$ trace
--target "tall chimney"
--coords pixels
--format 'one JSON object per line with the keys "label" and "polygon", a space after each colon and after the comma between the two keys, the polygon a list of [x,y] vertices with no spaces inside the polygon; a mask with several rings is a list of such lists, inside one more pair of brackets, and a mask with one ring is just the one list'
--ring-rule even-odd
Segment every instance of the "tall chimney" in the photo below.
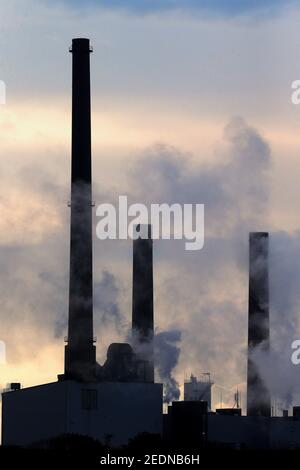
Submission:
{"label": "tall chimney", "polygon": [[71,201],[70,257],[68,342],[65,349],[65,378],[87,382],[95,380],[96,372],[96,349],[93,343],[93,290],[92,267],[92,210],[91,187],[91,116],[90,93],[90,46],[89,39],[73,39],[71,48],[72,56],[72,154]]}
{"label": "tall chimney", "polygon": [[[133,287],[132,310],[132,330],[136,346],[137,353],[141,359],[146,361],[145,372],[145,381],[150,382],[154,382],[153,340],[154,324],[153,301],[153,243],[151,235],[151,225],[137,226],[137,231],[140,235],[133,243]],[[142,238],[144,232],[149,238]]]}
{"label": "tall chimney", "polygon": [[262,416],[269,417],[271,412],[270,395],[262,377],[261,377],[257,363],[252,359],[256,351],[260,353],[268,353],[269,349],[269,290],[268,267],[268,244],[269,238],[268,233],[261,232],[250,233],[249,244],[249,309],[248,313],[249,317],[248,332],[248,363],[247,386],[247,412],[248,416]]}

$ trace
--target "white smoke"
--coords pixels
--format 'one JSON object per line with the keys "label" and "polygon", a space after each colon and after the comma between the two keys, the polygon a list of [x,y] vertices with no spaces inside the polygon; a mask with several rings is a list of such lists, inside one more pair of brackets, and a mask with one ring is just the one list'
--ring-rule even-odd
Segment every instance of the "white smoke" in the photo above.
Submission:
{"label": "white smoke", "polygon": [[[159,145],[145,150],[138,160],[128,166],[123,188],[104,194],[94,185],[95,200],[113,202],[121,194],[128,194],[132,200],[145,203],[204,203],[206,207],[206,236],[204,249],[196,256],[179,250],[175,242],[154,244],[154,265],[156,304],[156,326],[162,331],[176,330],[182,332],[181,341],[168,343],[174,356],[168,359],[169,369],[158,365],[167,376],[179,381],[178,376],[186,369],[198,374],[208,369],[216,376],[216,381],[229,387],[246,380],[248,242],[248,231],[268,230],[268,202],[270,190],[269,177],[271,166],[271,154],[269,146],[257,131],[240,118],[235,118],[226,126],[219,156],[222,160],[214,165],[199,165],[183,152],[171,146]],[[0,274],[0,288],[3,301],[3,338],[9,346],[24,320],[22,316],[25,301],[27,330],[49,331],[61,336],[65,325],[68,296],[67,292],[69,239],[68,210],[60,210],[59,215],[64,229],[47,238],[47,231],[38,245],[20,245],[18,249],[1,245],[2,270]],[[95,325],[101,339],[98,348],[107,340],[107,329],[113,324],[116,335],[120,336],[119,325],[130,325],[131,305],[130,246],[115,242],[101,243],[95,240]],[[299,235],[291,236],[284,233],[271,235],[270,269],[278,278],[276,286],[271,291],[278,314],[271,312],[271,318],[278,318],[271,331],[293,330],[297,313],[297,292]],[[22,349],[16,340],[16,348],[8,354],[16,359],[31,353],[32,342],[23,340]],[[36,189],[43,199],[53,192],[53,186],[48,184],[47,177],[52,181],[52,175],[42,175],[45,182]],[[62,187],[55,191],[54,203],[60,208],[63,200]],[[97,265],[111,274],[101,277]],[[290,341],[281,343],[289,351]],[[13,290],[15,294],[13,299],[6,294]],[[283,310],[291,311],[292,315],[283,315]],[[277,269],[272,259],[275,254],[277,260]],[[177,384],[169,380],[171,389]],[[280,262],[286,259],[286,269]],[[293,374],[288,374],[287,380],[293,379]],[[110,261],[116,262],[111,270]],[[128,273],[124,276],[124,264]],[[180,342],[180,357],[178,352]]]}
{"label": "white smoke", "polygon": [[173,371],[178,364],[180,353],[181,331],[177,330],[171,330],[169,331],[160,332],[155,335],[154,342],[154,355],[158,376],[163,381],[164,387],[164,395],[163,397],[164,403],[169,403],[175,400],[178,400],[180,396],[180,389],[178,383],[172,374]]}

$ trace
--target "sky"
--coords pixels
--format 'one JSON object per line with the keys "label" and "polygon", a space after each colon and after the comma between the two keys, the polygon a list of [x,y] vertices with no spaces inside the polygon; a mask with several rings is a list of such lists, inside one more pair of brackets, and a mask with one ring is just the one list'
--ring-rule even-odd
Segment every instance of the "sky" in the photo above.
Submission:
{"label": "sky", "polygon": [[296,0],[266,0],[262,1],[258,0],[174,0],[100,0],[88,0],[84,2],[81,0],[69,1],[71,0],[65,0],[66,4],[71,4],[79,8],[85,5],[89,4],[96,8],[96,6],[109,9],[119,9],[141,14],[177,10],[191,12],[202,12],[220,15],[238,15],[242,13],[246,13],[258,11],[265,11],[272,14],[278,9],[289,4],[294,5],[300,3]]}
{"label": "sky", "polygon": [[[180,242],[154,243],[155,277],[155,313],[157,334],[169,333],[171,351],[180,352],[173,373],[180,385],[188,375],[210,371],[214,382],[214,404],[219,405],[221,393],[225,404],[232,405],[235,388],[241,389],[244,406],[246,373],[248,232],[262,230],[270,232],[271,323],[274,352],[267,361],[260,361],[269,386],[284,404],[291,405],[290,396],[297,398],[298,372],[289,360],[291,342],[300,335],[298,316],[300,229],[298,210],[300,167],[300,107],[291,103],[291,83],[300,77],[300,2],[200,1],[91,1],[86,2],[21,0],[0,1],[0,79],[6,82],[7,96],[6,105],[0,105],[0,260],[0,339],[6,343],[8,361],[0,366],[0,385],[2,389],[10,382],[20,382],[25,386],[54,381],[63,370],[63,355],[68,305],[69,222],[70,170],[71,55],[67,52],[73,37],[90,37],[94,51],[91,57],[92,87],[93,195],[95,203],[116,201],[120,194],[127,194],[133,202],[205,203],[205,247],[197,253],[186,252]],[[113,341],[122,341],[127,337],[131,310],[132,247],[130,241],[101,242],[94,238],[95,329],[98,359],[103,364],[108,345]],[[286,387],[282,388],[283,370]]]}

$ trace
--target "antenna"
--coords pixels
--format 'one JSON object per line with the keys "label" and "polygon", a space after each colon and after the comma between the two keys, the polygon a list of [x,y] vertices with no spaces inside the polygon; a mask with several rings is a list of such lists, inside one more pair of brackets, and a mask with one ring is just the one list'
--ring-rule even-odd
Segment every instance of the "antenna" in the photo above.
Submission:
{"label": "antenna", "polygon": [[235,406],[238,410],[240,407],[240,393],[238,389],[237,390],[234,395],[234,404],[233,408],[235,408]]}

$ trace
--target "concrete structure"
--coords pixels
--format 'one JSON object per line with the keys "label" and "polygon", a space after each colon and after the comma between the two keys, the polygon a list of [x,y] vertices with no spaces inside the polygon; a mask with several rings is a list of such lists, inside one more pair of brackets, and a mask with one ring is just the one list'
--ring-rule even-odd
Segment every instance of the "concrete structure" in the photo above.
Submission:
{"label": "concrete structure", "polygon": [[271,414],[271,401],[269,393],[260,374],[254,359],[255,352],[268,352],[269,348],[269,290],[268,267],[268,233],[262,232],[250,233],[249,262],[249,302],[248,313],[249,317],[248,330],[248,361],[247,384],[247,416],[262,416],[269,417]]}
{"label": "concrete structure", "polygon": [[260,417],[252,417],[228,415],[223,415],[215,413],[208,414],[208,422],[207,439],[209,443],[218,446],[236,448],[261,449],[265,449],[269,448],[270,444],[269,428],[270,424],[270,418]]}
{"label": "concrete structure", "polygon": [[[153,292],[153,242],[151,236],[151,225],[137,226],[137,230],[141,234],[133,243],[133,279],[132,302],[132,333],[134,336],[134,341],[138,347],[137,352],[141,359],[147,361],[146,381],[150,382],[154,382],[153,338],[154,330]],[[143,238],[143,230],[148,238]]]}
{"label": "concrete structure", "polygon": [[65,348],[65,379],[73,379],[83,381],[96,381],[96,349],[93,343],[93,301],[92,234],[92,203],[91,180],[91,118],[90,95],[90,44],[88,39],[73,39],[71,48],[72,56],[72,149],[71,204],[70,257],[69,292],[68,343]]}
{"label": "concrete structure", "polygon": [[226,446],[234,448],[261,449],[300,449],[300,419],[277,417],[268,418],[264,417],[232,416],[226,416],[215,414],[208,414],[208,422],[207,439],[209,443],[221,446]]}
{"label": "concrete structure", "polygon": [[206,381],[200,381],[192,374],[189,381],[185,381],[184,386],[184,401],[206,401],[209,412],[211,409],[211,389],[213,384],[210,380]]}
{"label": "concrete structure", "polygon": [[168,414],[164,416],[164,439],[177,445],[181,448],[185,446],[191,447],[200,445],[200,446],[204,447],[207,441],[207,403],[202,401],[174,401],[171,406],[168,407]]}
{"label": "concrete structure", "polygon": [[240,410],[232,409],[218,410],[218,413],[206,413],[205,402],[175,402],[168,408],[168,414],[164,415],[164,439],[167,441],[172,441],[175,445],[178,441],[192,443],[200,447],[204,445],[215,448],[248,449],[252,450],[263,449],[300,449],[300,418],[289,417],[285,418],[281,417],[245,416],[240,416]]}
{"label": "concrete structure", "polygon": [[[92,226],[91,147],[90,84],[90,45],[88,39],[74,39],[72,43],[73,71],[72,150],[70,260],[69,313],[67,345],[65,349],[65,374],[58,376],[59,382],[4,393],[2,404],[2,441],[4,445],[17,445],[24,446],[64,434],[73,433],[92,437],[106,443],[109,437],[112,445],[120,445],[127,444],[129,439],[146,432],[156,434],[162,434],[162,384],[154,384],[153,343],[153,285],[152,240],[136,240],[134,246],[133,307],[133,329],[138,333],[134,345],[136,350],[128,343],[113,343],[108,347],[106,363],[101,366],[96,361],[96,352],[93,335],[93,288],[92,265]],[[147,344],[147,357],[142,356],[140,350],[144,350]]]}
{"label": "concrete structure", "polygon": [[300,418],[300,406],[293,406],[293,417],[296,418]]}
{"label": "concrete structure", "polygon": [[242,416],[242,409],[240,408],[216,408],[216,414],[226,416]]}
{"label": "concrete structure", "polygon": [[76,434],[88,436],[114,446],[127,444],[128,440],[142,433],[162,434],[162,419],[164,419],[164,438],[182,446],[211,444],[215,446],[243,447],[251,449],[280,448],[300,448],[300,407],[293,407],[293,417],[270,418],[270,397],[253,357],[257,350],[267,353],[269,345],[268,233],[250,233],[249,315],[248,346],[248,396],[247,403],[248,417],[242,416],[237,400],[237,409],[222,409],[215,413],[206,412],[211,408],[211,382],[198,381],[193,375],[190,382],[185,383],[185,401],[172,403],[166,416],[162,415],[162,384],[154,384],[153,340],[154,324],[153,299],[153,261],[151,228],[147,225],[148,239],[139,238],[133,242],[133,293],[132,322],[133,344],[123,343],[114,343],[109,346],[105,365],[97,365],[93,334],[92,224],[91,153],[90,90],[90,47],[88,39],[74,39],[72,44],[73,66],[72,161],[69,313],[68,342],[65,351],[65,373],[59,377],[59,382],[21,389],[18,383],[11,384],[11,390],[2,394],[2,444],[26,446],[66,434]]}
{"label": "concrete structure", "polygon": [[63,434],[78,434],[92,437],[104,443],[109,441],[112,446],[118,446],[127,444],[129,439],[143,432],[162,434],[162,384],[132,383],[82,383],[75,381],[62,381],[9,392],[3,393],[2,438],[3,445],[14,445],[25,446],[47,440]]}

